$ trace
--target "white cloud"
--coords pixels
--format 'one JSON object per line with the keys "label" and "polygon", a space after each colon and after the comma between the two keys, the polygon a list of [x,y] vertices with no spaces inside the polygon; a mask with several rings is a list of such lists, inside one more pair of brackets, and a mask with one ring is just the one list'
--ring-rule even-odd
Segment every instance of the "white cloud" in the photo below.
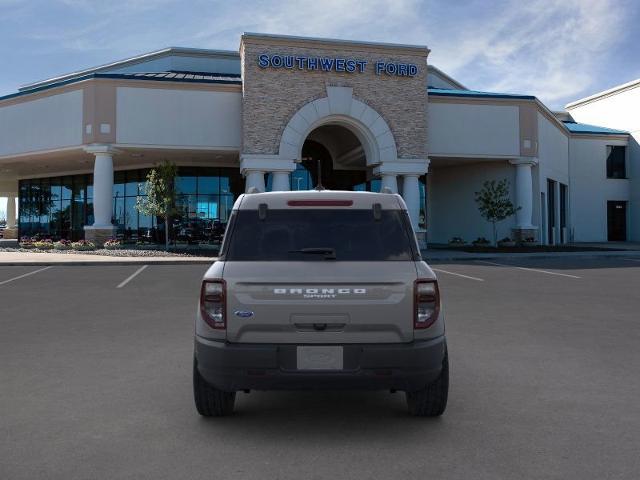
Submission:
{"label": "white cloud", "polygon": [[[401,25],[409,19],[416,23],[415,13],[421,3],[416,0],[332,0],[310,1],[283,0],[285,1],[261,3],[257,8],[247,8],[246,3],[236,3],[232,7],[212,12],[210,18],[205,19],[206,24],[193,37],[205,41],[218,40],[220,33],[232,31],[238,32],[251,31],[306,36],[317,36],[364,40],[371,39],[382,40],[397,37]],[[238,38],[230,39],[237,46]]]}
{"label": "white cloud", "polygon": [[565,0],[561,2],[550,0],[530,0],[526,3],[517,2],[503,9],[500,15],[486,23],[465,22],[464,32],[450,41],[441,51],[434,45],[435,58],[442,67],[462,76],[462,81],[476,88],[489,90],[535,94],[544,101],[557,107],[560,101],[576,97],[591,90],[597,79],[598,68],[606,59],[606,54],[620,41],[624,39],[623,33],[626,20],[626,11],[616,2],[609,0]]}
{"label": "white cloud", "polygon": [[[46,5],[54,5],[68,17],[48,19],[33,10],[31,14],[35,21],[23,35],[43,52],[82,52],[84,58],[93,52],[98,63],[171,45],[231,49],[238,49],[240,33],[246,31],[419,44],[426,44],[433,50],[429,61],[470,87],[479,89],[534,94],[555,108],[565,101],[593,92],[600,76],[609,74],[605,66],[611,51],[625,38],[631,10],[638,10],[632,0],[469,0],[465,1],[435,0],[289,0],[240,1],[196,0],[186,3],[176,0],[113,0],[106,2],[91,0],[59,0]],[[90,65],[74,65],[70,70]]]}
{"label": "white cloud", "polygon": [[251,10],[243,2],[226,9],[217,10],[193,36],[193,40],[214,48],[224,42],[225,48],[237,48],[238,36],[242,31],[248,31],[424,44],[433,49],[430,61],[472,88],[537,95],[551,106],[558,107],[562,101],[593,91],[598,66],[609,51],[622,39],[628,12],[617,0],[516,0],[497,2],[446,2],[422,2],[410,0],[384,0],[354,1],[350,0],[304,1],[287,0],[279,2],[266,2]]}

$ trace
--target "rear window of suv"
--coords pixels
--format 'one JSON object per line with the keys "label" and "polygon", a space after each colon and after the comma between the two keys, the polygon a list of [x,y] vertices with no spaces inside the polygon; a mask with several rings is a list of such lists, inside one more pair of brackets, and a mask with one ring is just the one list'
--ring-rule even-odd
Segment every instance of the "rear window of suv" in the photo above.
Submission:
{"label": "rear window of suv", "polygon": [[228,235],[222,248],[221,259],[232,261],[399,261],[413,260],[415,255],[414,237],[406,212],[398,210],[381,210],[377,219],[372,209],[351,209],[347,210],[325,209],[266,210],[264,218],[260,220],[258,210],[242,210],[234,212],[228,230]]}

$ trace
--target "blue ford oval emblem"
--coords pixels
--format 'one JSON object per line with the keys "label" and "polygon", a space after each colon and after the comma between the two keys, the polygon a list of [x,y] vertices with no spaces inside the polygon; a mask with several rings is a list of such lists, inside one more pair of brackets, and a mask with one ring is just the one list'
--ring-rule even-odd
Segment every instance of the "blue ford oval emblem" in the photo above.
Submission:
{"label": "blue ford oval emblem", "polygon": [[237,310],[239,311],[235,311],[234,314],[239,317],[244,318],[252,317],[254,314],[254,312],[250,311],[243,311]]}

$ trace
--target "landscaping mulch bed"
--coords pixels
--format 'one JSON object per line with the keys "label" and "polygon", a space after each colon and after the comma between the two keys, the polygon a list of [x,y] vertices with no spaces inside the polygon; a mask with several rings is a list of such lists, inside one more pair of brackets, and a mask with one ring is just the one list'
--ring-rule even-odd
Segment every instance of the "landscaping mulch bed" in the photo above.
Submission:
{"label": "landscaping mulch bed", "polygon": [[23,248],[0,248],[0,252],[44,253],[69,254],[97,255],[101,256],[120,257],[180,257],[203,256],[210,256],[212,252],[198,251],[174,251],[154,250],[132,249],[98,249],[89,251],[75,250],[38,249],[34,248],[25,249]]}

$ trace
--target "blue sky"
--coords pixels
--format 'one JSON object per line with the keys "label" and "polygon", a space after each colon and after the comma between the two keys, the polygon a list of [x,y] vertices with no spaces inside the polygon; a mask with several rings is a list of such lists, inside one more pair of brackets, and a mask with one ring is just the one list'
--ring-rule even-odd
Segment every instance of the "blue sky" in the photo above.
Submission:
{"label": "blue sky", "polygon": [[[640,77],[640,2],[632,0],[330,0],[229,1],[195,0],[190,2],[170,0],[0,0],[0,95],[14,92],[19,85],[169,46],[180,46],[237,50],[241,33],[245,31],[419,44],[431,47],[430,61],[471,89],[534,94],[552,109],[559,109],[567,102]],[[4,199],[0,199],[0,218],[5,208]]]}
{"label": "blue sky", "polygon": [[552,109],[560,108],[567,102],[609,87],[640,77],[640,60],[637,46],[640,42],[640,2],[629,0],[504,0],[500,1],[330,0],[231,1],[115,0],[0,0],[0,94],[11,93],[21,84],[169,46],[181,46],[237,50],[242,31],[250,31],[406,43],[425,44],[432,49],[429,61],[473,89],[534,94]]}

